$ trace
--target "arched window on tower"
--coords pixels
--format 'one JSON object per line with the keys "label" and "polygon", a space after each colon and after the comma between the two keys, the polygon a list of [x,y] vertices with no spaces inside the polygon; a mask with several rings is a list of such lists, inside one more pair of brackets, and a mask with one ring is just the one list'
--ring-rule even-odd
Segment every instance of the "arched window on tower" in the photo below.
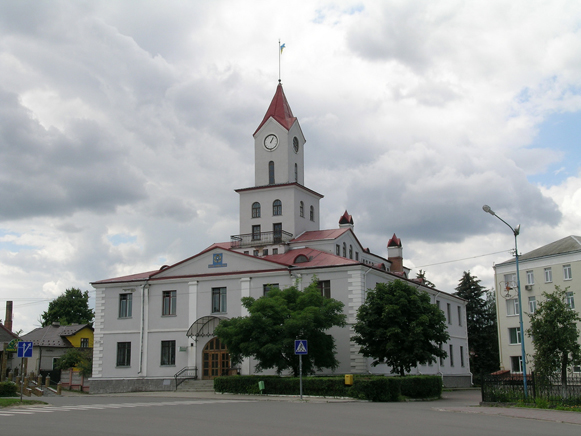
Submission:
{"label": "arched window on tower", "polygon": [[304,217],[304,202],[302,201],[300,201],[300,217]]}
{"label": "arched window on tower", "polygon": [[275,173],[274,162],[272,161],[270,161],[268,165],[269,173],[269,184],[275,184]]}
{"label": "arched window on tower", "polygon": [[310,206],[310,220],[313,221],[315,220],[314,215],[314,207],[312,206]]}
{"label": "arched window on tower", "polygon": [[261,206],[259,202],[254,202],[252,205],[252,218],[260,218],[261,214]]}
{"label": "arched window on tower", "polygon": [[282,215],[282,202],[278,199],[273,202],[273,216],[275,216]]}
{"label": "arched window on tower", "polygon": [[295,174],[294,172],[295,178],[295,182],[298,182],[298,165],[296,162],[294,165]]}
{"label": "arched window on tower", "polygon": [[353,249],[351,244],[349,247],[349,259],[353,259]]}

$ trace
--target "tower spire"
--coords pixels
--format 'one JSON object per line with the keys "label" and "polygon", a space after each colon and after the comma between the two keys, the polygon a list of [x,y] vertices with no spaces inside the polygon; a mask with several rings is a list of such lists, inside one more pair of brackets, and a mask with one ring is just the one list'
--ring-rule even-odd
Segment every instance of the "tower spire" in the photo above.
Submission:
{"label": "tower spire", "polygon": [[280,85],[281,83],[281,56],[283,51],[285,47],[285,43],[284,42],[281,46],[280,39],[279,39],[278,43],[279,47],[279,74],[278,81]]}

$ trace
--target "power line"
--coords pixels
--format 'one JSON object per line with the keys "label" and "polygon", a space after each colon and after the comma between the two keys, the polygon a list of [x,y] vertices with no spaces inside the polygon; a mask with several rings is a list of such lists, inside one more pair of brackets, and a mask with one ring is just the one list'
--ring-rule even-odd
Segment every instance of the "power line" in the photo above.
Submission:
{"label": "power line", "polygon": [[447,261],[436,263],[425,265],[419,266],[414,267],[416,268],[422,268],[450,263],[452,263],[466,260],[478,258],[506,252],[511,252],[511,248],[506,250],[500,251],[476,256],[459,259]]}

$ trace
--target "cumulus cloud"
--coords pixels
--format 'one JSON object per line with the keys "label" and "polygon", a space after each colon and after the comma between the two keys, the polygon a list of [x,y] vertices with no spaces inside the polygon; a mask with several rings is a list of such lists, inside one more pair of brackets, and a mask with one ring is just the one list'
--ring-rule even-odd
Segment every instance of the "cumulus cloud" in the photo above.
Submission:
{"label": "cumulus cloud", "polygon": [[[506,260],[512,240],[502,224],[480,210],[486,202],[508,221],[523,224],[522,250],[529,250],[571,233],[579,235],[579,173],[562,182],[538,186],[529,178],[561,166],[567,155],[546,143],[533,143],[543,122],[553,113],[580,113],[579,2],[502,2],[341,1],[293,4],[183,1],[151,2],[37,2],[5,1],[0,19],[0,241],[0,302],[15,295],[34,299],[15,302],[22,329],[29,330],[50,299],[70,286],[88,289],[91,281],[153,269],[181,260],[218,241],[225,241],[238,232],[238,197],[234,190],[254,184],[253,133],[264,115],[279,79],[278,38],[287,44],[280,63],[285,92],[306,136],[306,185],[325,195],[320,208],[323,227],[334,227],[346,208],[353,214],[360,242],[385,256],[385,243],[394,232],[404,240],[406,264],[427,270],[429,278],[445,291],[451,291],[465,269],[490,282],[493,260]],[[432,267],[443,260],[473,258]],[[477,257],[495,251],[499,257]]]}

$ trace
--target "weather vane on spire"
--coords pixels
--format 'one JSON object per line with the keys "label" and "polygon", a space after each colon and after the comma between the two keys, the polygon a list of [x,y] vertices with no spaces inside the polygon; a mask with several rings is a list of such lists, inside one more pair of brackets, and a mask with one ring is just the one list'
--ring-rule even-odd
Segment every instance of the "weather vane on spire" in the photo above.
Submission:
{"label": "weather vane on spire", "polygon": [[281,46],[280,39],[279,40],[279,78],[278,80],[280,84],[281,82],[281,56],[283,51],[285,47],[285,43],[284,42]]}

